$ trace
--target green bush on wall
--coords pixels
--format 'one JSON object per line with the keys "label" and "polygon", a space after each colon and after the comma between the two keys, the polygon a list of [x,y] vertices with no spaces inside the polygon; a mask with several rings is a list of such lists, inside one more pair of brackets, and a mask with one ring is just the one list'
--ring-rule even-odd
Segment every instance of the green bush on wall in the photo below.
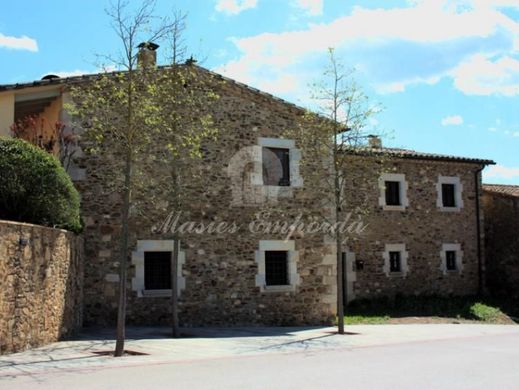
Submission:
{"label": "green bush on wall", "polygon": [[31,223],[47,226],[66,229],[78,233],[82,228],[80,218],[80,201],[79,195],[70,178],[59,162],[57,158],[25,141],[19,139],[5,138],[0,138],[0,219]]}

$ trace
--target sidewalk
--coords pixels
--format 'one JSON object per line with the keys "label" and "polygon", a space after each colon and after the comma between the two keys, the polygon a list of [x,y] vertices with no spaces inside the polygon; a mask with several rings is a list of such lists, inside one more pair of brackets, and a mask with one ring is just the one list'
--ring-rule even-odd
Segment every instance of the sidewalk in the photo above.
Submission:
{"label": "sidewalk", "polygon": [[335,328],[254,327],[250,328],[196,328],[182,329],[187,338],[175,339],[169,338],[169,328],[161,327],[128,327],[127,332],[126,350],[147,354],[114,358],[110,356],[96,354],[96,352],[113,351],[115,330],[102,329],[85,331],[77,340],[54,343],[47,346],[15,354],[0,356],[0,388],[4,379],[20,376],[30,376],[58,371],[87,371],[108,368],[155,365],[176,363],[183,364],[199,361],[219,359],[240,359],[265,354],[290,354],[323,350],[347,350],[377,346],[422,342],[429,342],[462,338],[475,338],[483,336],[509,334],[519,335],[519,327],[510,325],[437,324],[433,325],[365,325],[347,326],[348,335],[340,336],[335,333]]}

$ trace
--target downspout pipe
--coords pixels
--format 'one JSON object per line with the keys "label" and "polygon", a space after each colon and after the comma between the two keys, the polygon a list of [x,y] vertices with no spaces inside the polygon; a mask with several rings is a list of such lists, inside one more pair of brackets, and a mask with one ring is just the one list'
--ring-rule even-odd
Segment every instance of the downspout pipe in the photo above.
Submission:
{"label": "downspout pipe", "polygon": [[482,249],[481,236],[482,227],[481,226],[480,194],[480,177],[481,173],[485,166],[483,166],[475,171],[475,191],[476,195],[475,198],[476,214],[477,222],[476,220],[477,238],[477,250],[478,272],[478,296],[482,296],[484,292],[484,287],[483,285],[484,281],[483,277],[484,269]]}

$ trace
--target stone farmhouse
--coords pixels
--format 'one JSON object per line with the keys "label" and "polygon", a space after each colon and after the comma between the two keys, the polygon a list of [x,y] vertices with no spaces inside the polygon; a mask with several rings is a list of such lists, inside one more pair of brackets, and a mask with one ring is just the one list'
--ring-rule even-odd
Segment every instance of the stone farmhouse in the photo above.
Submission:
{"label": "stone farmhouse", "polygon": [[[203,224],[229,222],[241,228],[208,234],[186,233],[182,236],[179,264],[180,322],[185,325],[267,324],[274,325],[330,323],[336,312],[336,247],[326,233],[296,232],[287,239],[286,233],[263,229],[270,220],[296,221],[302,216],[331,213],[306,182],[301,162],[306,153],[297,140],[283,138],[283,130],[295,125],[304,112],[301,108],[273,96],[211,72],[195,64],[190,64],[199,76],[205,79],[220,97],[207,109],[222,132],[221,136],[204,149],[205,184],[191,189],[190,219]],[[368,146],[351,154],[348,178],[348,209],[341,218],[349,223],[362,220],[362,226],[346,241],[343,259],[346,269],[344,295],[347,301],[388,296],[401,299],[407,295],[471,295],[483,288],[485,267],[481,199],[481,170],[493,161],[387,148],[373,136]],[[83,298],[85,325],[114,323],[116,318],[119,256],[117,240],[120,229],[120,196],[104,191],[96,159],[79,150],[69,172],[82,196],[82,212],[86,228],[83,235],[85,257]],[[153,232],[151,220],[161,223],[166,217],[163,211],[150,208],[146,219],[133,218],[131,232],[132,253],[128,284],[128,322],[139,324],[161,324],[169,320],[171,287],[170,270],[173,245],[170,234]],[[51,76],[31,83],[0,86],[0,135],[10,136],[10,124],[31,113],[46,118],[48,123],[69,120],[62,104],[71,100],[67,88],[74,83],[87,83],[92,76],[61,78]],[[327,169],[320,160],[312,169]]]}

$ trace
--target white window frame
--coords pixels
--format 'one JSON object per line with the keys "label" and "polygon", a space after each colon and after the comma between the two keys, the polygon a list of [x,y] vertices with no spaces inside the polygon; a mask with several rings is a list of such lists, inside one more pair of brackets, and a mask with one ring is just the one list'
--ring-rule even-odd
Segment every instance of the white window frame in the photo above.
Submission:
{"label": "white window frame", "polygon": [[[267,189],[267,191],[275,193],[277,195],[282,195],[283,191],[291,194],[291,188],[303,187],[303,180],[300,174],[301,150],[296,148],[295,141],[290,139],[272,138],[258,137],[257,145],[254,146],[254,171],[251,177],[252,183],[253,185],[262,186]],[[290,185],[285,187],[281,186],[277,186],[265,185],[263,182],[263,147],[289,149],[289,163]]]}
{"label": "white window frame", "polygon": [[[460,177],[456,176],[446,176],[439,175],[437,184],[436,182],[437,198],[437,206],[441,211],[450,212],[459,212],[463,207],[463,199],[462,195],[463,191],[463,186],[461,182]],[[443,207],[443,201],[442,184],[455,184],[455,197],[456,207]]]}
{"label": "white window frame", "polygon": [[[255,253],[255,260],[258,266],[258,270],[255,279],[255,283],[256,287],[259,287],[261,292],[295,292],[297,287],[300,283],[300,277],[297,270],[297,266],[299,259],[299,252],[295,250],[295,241],[273,240],[261,240],[259,243],[259,248]],[[265,251],[287,251],[289,285],[273,286],[266,285],[266,278],[265,255]]]}
{"label": "white window frame", "polygon": [[[408,206],[409,206],[409,202],[407,194],[409,186],[405,178],[405,174],[391,173],[383,173],[379,178],[378,184],[380,192],[379,201],[379,206],[383,208],[383,210],[390,211],[405,211]],[[387,181],[394,181],[400,183],[400,195],[401,205],[386,205],[386,189],[385,182]]]}
{"label": "white window frame", "polygon": [[[383,251],[383,256],[384,262],[383,271],[387,277],[406,277],[409,272],[409,267],[408,262],[409,254],[406,250],[406,244],[400,243],[395,244],[386,244],[384,253]],[[401,272],[390,272],[390,252],[400,252]]]}
{"label": "white window frame", "polygon": [[[171,289],[149,290],[145,290],[144,260],[145,256],[145,252],[173,252],[174,248],[174,240],[139,240],[137,243],[137,250],[132,253],[132,258],[131,262],[135,269],[135,276],[132,280],[132,290],[137,292],[137,297],[171,297]],[[186,281],[182,273],[183,267],[185,263],[185,252],[180,250],[180,244],[179,246],[177,270],[178,274],[177,281],[177,293],[179,297],[184,289],[185,289]]]}
{"label": "white window frame", "polygon": [[[463,270],[463,252],[461,249],[461,244],[457,243],[444,243],[440,252],[440,257],[441,261],[440,265],[440,269],[444,275],[451,274],[461,274]],[[456,251],[456,270],[447,270],[446,253],[448,251]]]}

